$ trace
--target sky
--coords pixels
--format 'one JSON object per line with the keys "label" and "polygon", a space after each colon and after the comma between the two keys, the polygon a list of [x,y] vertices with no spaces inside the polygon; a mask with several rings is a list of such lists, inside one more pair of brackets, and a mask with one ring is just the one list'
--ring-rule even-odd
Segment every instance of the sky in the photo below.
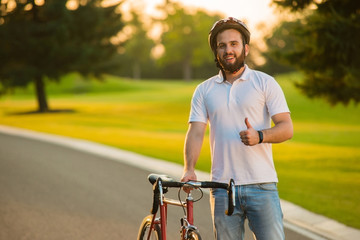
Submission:
{"label": "sky", "polygon": [[[273,22],[276,18],[276,13],[274,13],[274,6],[271,4],[273,0],[171,0],[177,2],[178,2],[188,7],[201,8],[207,10],[211,12],[220,12],[229,17],[235,17],[246,21],[250,27],[255,27],[258,23],[263,22]],[[157,15],[156,6],[165,2],[167,0],[103,0],[105,3],[105,5],[123,2],[122,6],[125,6],[125,10],[129,6],[141,8],[146,12],[144,13],[155,16]]]}
{"label": "sky", "polygon": [[[258,23],[266,23],[267,27],[274,23],[276,19],[276,15],[274,12],[274,6],[269,5],[273,0],[172,0],[178,2],[179,2],[188,7],[200,8],[212,12],[219,12],[226,16],[226,17],[230,16],[235,17],[242,20],[246,22],[252,34],[253,39],[261,38],[264,35],[257,28]],[[131,5],[134,7],[139,7],[144,9],[145,13],[156,17],[157,13],[156,6],[163,3],[166,0],[125,0],[126,5]],[[211,27],[209,25],[209,30]]]}
{"label": "sky", "polygon": [[[214,12],[221,12],[228,16],[239,18],[247,21],[249,25],[254,26],[259,22],[263,21],[274,20],[273,7],[270,6],[271,0],[174,0],[188,6],[192,6],[205,9]],[[151,14],[154,13],[155,6],[165,1],[163,0],[143,0],[147,6],[146,11]]]}

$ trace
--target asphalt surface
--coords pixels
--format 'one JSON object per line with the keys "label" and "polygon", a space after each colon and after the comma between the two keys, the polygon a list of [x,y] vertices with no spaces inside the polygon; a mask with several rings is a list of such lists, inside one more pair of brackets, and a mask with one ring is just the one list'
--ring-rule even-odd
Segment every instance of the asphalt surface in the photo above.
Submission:
{"label": "asphalt surface", "polygon": [[[150,172],[102,157],[50,143],[0,133],[0,240],[34,239],[39,240],[52,240],[113,239],[132,240],[136,239],[139,225],[144,217],[149,214],[152,198],[152,189],[146,178]],[[204,240],[213,239],[212,227],[209,206],[208,196],[206,194],[203,199],[195,205],[195,224],[199,229]],[[168,225],[168,239],[179,239],[179,219],[182,213],[182,209],[169,206]],[[296,232],[286,229],[286,238],[292,240],[310,240]],[[251,233],[247,230],[246,239],[252,239]],[[171,191],[171,196],[175,197],[177,192]]]}

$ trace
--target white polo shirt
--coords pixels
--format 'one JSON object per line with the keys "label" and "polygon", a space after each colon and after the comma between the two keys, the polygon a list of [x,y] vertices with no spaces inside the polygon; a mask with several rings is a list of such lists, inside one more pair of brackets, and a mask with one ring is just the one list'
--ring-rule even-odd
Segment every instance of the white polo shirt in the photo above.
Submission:
{"label": "white polo shirt", "polygon": [[281,88],[274,78],[262,72],[252,70],[245,64],[245,70],[240,78],[232,84],[224,80],[221,72],[217,75],[203,82],[197,86],[192,99],[189,122],[199,122],[210,123],[210,142],[212,163],[211,178],[214,181],[227,183],[231,177],[235,180],[236,185],[241,185],[271,182],[278,182],[278,180],[273,161],[271,144],[264,143],[253,146],[247,146],[242,143],[239,133],[247,128],[245,122],[246,116],[254,129],[259,130],[266,129],[271,127],[271,117],[276,114],[286,112],[290,112],[286,102],[285,97]]}

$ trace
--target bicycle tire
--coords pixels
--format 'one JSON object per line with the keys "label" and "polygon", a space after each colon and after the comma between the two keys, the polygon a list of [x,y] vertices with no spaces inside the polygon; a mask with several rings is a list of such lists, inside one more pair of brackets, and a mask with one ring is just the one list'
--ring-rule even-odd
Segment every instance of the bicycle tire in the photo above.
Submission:
{"label": "bicycle tire", "polygon": [[[146,240],[149,232],[152,221],[152,219],[153,215],[149,215],[145,217],[142,222],[139,229],[137,240]],[[154,226],[154,230],[152,232],[150,239],[153,240],[161,240],[161,230],[159,224],[155,224]]]}
{"label": "bicycle tire", "polygon": [[188,238],[186,239],[191,240],[200,240],[202,239],[200,233],[196,230],[189,230],[188,234]]}

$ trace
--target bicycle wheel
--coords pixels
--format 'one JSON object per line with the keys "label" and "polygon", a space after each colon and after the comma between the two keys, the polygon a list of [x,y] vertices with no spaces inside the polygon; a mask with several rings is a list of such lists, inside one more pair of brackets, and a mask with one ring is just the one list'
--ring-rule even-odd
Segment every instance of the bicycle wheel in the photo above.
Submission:
{"label": "bicycle wheel", "polygon": [[[152,219],[153,216],[151,215],[147,215],[143,220],[140,226],[138,235],[137,240],[147,240],[148,234],[150,230]],[[152,230],[150,239],[153,240],[161,240],[161,230],[159,225],[157,224],[155,224],[153,229]]]}
{"label": "bicycle wheel", "polygon": [[188,238],[186,239],[191,240],[201,240],[201,238],[200,233],[196,230],[190,230],[188,233]]}

